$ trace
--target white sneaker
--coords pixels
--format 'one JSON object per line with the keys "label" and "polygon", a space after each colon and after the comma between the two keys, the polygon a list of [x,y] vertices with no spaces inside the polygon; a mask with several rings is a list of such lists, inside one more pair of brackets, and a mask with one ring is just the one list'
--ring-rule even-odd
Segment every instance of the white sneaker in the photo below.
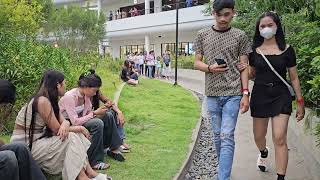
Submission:
{"label": "white sneaker", "polygon": [[263,158],[261,157],[261,153],[259,153],[257,160],[257,168],[259,171],[266,172],[268,171],[268,164],[269,166],[268,157],[270,156],[270,152],[268,147],[265,148],[268,150],[268,154],[267,158]]}

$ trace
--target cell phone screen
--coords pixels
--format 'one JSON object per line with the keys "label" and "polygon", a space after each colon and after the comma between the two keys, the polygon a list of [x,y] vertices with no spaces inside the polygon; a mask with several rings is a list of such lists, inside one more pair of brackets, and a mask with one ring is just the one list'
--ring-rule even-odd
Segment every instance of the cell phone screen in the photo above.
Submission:
{"label": "cell phone screen", "polygon": [[217,59],[219,58],[215,59],[215,61],[216,61],[218,65],[226,64],[227,63],[223,60],[225,59]]}

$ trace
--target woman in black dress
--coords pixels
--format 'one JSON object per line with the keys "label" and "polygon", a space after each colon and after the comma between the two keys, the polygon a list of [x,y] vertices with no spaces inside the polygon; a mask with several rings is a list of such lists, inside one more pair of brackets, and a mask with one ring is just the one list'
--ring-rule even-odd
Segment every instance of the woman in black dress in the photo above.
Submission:
{"label": "woman in black dress", "polygon": [[253,129],[255,142],[260,152],[257,161],[257,168],[262,171],[267,171],[268,159],[270,155],[266,146],[266,136],[269,119],[271,118],[272,128],[272,134],[275,151],[276,171],[278,176],[277,180],[283,180],[285,176],[287,167],[288,159],[287,134],[288,123],[292,110],[292,99],[288,88],[273,71],[272,71],[263,58],[260,51],[264,54],[276,71],[286,80],[287,70],[297,99],[297,108],[296,117],[297,121],[302,120],[305,112],[304,107],[304,102],[297,73],[296,60],[294,48],[286,44],[285,39],[280,20],[277,14],[270,12],[266,12],[257,20],[255,36],[253,42],[253,52],[249,55],[250,73],[251,77],[255,77],[255,81],[250,104],[251,111],[251,115],[253,118]]}

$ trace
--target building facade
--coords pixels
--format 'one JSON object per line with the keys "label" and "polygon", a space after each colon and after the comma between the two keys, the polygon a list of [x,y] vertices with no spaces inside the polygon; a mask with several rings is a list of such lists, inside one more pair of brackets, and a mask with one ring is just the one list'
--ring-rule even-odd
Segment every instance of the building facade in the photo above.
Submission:
{"label": "building facade", "polygon": [[[66,6],[71,5],[77,5],[89,7],[98,11],[98,13],[103,12],[107,16],[107,20],[105,24],[106,32],[105,38],[101,44],[102,51],[111,54],[113,58],[124,58],[127,53],[137,53],[154,50],[156,56],[160,56],[165,50],[169,50],[174,54],[176,50],[175,42],[176,40],[176,0],[97,0],[93,1],[77,0],[54,0],[54,4]],[[178,4],[179,9],[178,20],[179,24],[178,28],[179,32],[179,36],[178,53],[181,55],[189,55],[194,53],[192,47],[197,31],[205,27],[211,26],[214,22],[213,17],[204,15],[203,10],[206,8],[204,4],[209,2],[209,0],[180,0]]]}

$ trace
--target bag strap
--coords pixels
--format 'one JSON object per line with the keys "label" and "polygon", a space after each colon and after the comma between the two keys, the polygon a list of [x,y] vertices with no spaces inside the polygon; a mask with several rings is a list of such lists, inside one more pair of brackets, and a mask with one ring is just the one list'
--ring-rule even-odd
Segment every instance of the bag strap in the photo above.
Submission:
{"label": "bag strap", "polygon": [[292,87],[288,83],[284,78],[283,80],[283,77],[276,71],[268,60],[259,48],[257,48],[258,52],[262,55],[263,58],[270,68],[274,73],[275,74],[279,77],[279,78],[288,88],[291,94],[292,95],[294,95],[295,94]]}

